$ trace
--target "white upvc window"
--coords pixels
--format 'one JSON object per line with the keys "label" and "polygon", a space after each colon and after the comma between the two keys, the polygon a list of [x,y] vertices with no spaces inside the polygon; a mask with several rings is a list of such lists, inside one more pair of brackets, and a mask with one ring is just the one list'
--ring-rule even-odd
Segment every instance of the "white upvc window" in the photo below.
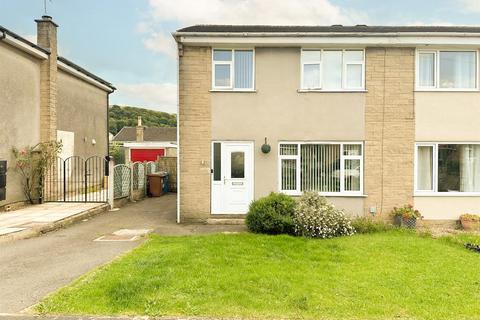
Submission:
{"label": "white upvc window", "polygon": [[254,49],[212,49],[212,90],[219,90],[251,91],[254,90]]}
{"label": "white upvc window", "polygon": [[278,155],[279,159],[279,190],[284,193],[291,195],[299,195],[304,191],[316,191],[323,195],[347,195],[358,196],[363,194],[363,144],[359,142],[281,142],[279,145],[279,151]]}
{"label": "white upvc window", "polygon": [[340,50],[328,49],[303,49],[301,52],[301,90],[308,90],[337,91],[347,91],[364,90],[364,75],[365,55],[363,49],[344,49]]}
{"label": "white upvc window", "polygon": [[417,90],[428,90],[451,91],[465,90],[469,91],[478,90],[478,52],[475,50],[417,50],[416,59],[416,84]]}
{"label": "white upvc window", "polygon": [[429,142],[425,143],[417,143],[415,150],[415,195],[473,195],[480,196],[480,143],[462,142],[446,142],[438,143]]}

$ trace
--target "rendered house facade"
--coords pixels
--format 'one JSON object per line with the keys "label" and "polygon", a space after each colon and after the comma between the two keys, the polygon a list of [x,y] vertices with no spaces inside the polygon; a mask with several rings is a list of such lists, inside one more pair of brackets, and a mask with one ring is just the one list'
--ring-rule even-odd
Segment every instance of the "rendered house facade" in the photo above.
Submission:
{"label": "rendered house facade", "polygon": [[[174,34],[179,50],[179,220],[203,220],[246,213],[251,201],[275,191],[297,196],[306,190],[314,190],[326,196],[332,203],[354,215],[371,215],[385,217],[394,206],[413,204],[427,221],[456,220],[460,214],[480,212],[480,102],[478,56],[480,44],[480,27],[374,27],[360,25],[352,27],[213,26],[198,25],[181,29]],[[269,153],[262,152],[261,148],[265,141],[272,147]]]}
{"label": "rendered house facade", "polygon": [[23,202],[25,197],[22,191],[20,175],[14,170],[15,162],[12,151],[12,146],[20,149],[43,142],[61,140],[63,145],[60,156],[64,159],[73,155],[83,157],[98,156],[103,157],[108,155],[108,97],[115,89],[112,85],[65,58],[59,56],[57,50],[57,25],[48,15],[37,20],[37,44],[33,43],[9,30],[0,26],[0,125],[0,160],[6,160],[8,165],[6,189],[6,200],[0,200],[0,209],[6,205]]}

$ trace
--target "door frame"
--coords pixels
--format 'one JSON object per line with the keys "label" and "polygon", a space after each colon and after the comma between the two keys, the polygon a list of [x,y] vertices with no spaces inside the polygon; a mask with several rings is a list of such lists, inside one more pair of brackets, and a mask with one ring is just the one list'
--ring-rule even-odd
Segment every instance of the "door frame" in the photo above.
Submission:
{"label": "door frame", "polygon": [[[242,144],[250,146],[251,150],[251,155],[252,159],[250,173],[251,171],[251,188],[252,200],[254,199],[255,191],[255,140],[211,140],[211,160],[210,164],[211,169],[210,176],[210,214],[215,215],[242,215],[247,213],[222,212],[214,211],[214,183],[215,185],[214,176],[214,170],[213,166],[214,162],[214,143],[222,143],[221,154],[221,161],[223,161],[223,144]],[[222,164],[222,171],[224,167]],[[247,168],[244,169],[247,171]]]}

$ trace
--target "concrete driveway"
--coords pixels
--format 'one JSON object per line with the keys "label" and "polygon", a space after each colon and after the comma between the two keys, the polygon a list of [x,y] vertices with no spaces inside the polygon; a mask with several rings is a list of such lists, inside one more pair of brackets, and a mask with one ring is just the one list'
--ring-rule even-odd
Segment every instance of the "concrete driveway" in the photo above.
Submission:
{"label": "concrete driveway", "polygon": [[99,237],[113,232],[120,229],[152,229],[158,233],[166,235],[184,235],[224,231],[234,231],[243,230],[244,226],[192,225],[179,225],[175,223],[176,211],[176,197],[174,193],[158,198],[151,198],[135,203],[129,204],[117,211],[112,211],[100,214],[86,221],[80,222],[66,229],[61,229],[39,237],[0,244],[0,314],[10,314],[17,313],[36,303],[44,296],[69,283],[73,280],[97,266],[107,263],[119,255],[139,245],[143,240],[119,242],[110,242],[92,241]]}

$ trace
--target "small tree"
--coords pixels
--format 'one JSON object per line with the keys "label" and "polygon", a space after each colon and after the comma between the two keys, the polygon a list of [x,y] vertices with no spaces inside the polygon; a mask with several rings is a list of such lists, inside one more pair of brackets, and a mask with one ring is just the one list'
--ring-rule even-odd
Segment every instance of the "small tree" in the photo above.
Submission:
{"label": "small tree", "polygon": [[33,204],[35,200],[39,199],[43,191],[42,188],[42,181],[47,170],[50,165],[57,157],[62,147],[61,142],[53,141],[39,143],[32,147],[29,146],[19,150],[13,146],[12,151],[16,161],[15,170],[20,173],[22,180],[22,189],[25,196],[30,203]]}

